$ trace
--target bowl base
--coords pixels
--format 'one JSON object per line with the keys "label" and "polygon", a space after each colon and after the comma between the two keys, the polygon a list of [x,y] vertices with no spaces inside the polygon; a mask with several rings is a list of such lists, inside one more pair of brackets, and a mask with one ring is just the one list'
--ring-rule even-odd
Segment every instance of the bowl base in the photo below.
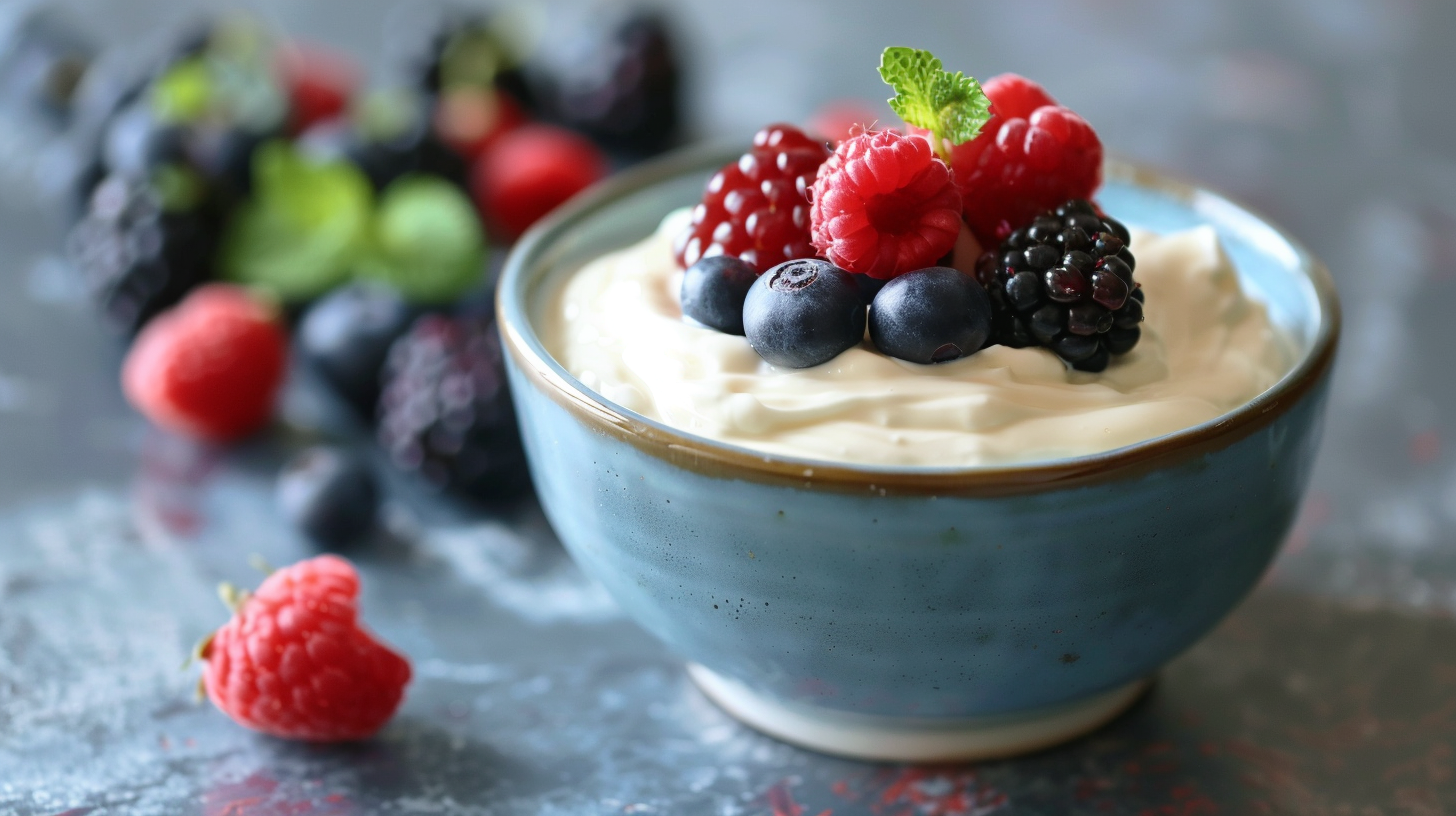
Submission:
{"label": "bowl base", "polygon": [[1026,714],[964,719],[903,718],[856,714],[775,700],[753,691],[739,682],[716,673],[694,662],[687,666],[688,675],[709,699],[740,721],[772,737],[810,750],[861,760],[909,762],[967,761],[1003,758],[1039,750],[1080,737],[1109,722],[1133,704],[1152,684],[1145,678],[1083,700]]}

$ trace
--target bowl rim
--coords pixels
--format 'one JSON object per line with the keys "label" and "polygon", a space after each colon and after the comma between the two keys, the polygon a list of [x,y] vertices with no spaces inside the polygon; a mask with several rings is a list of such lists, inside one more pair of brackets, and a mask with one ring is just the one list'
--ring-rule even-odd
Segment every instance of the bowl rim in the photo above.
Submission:
{"label": "bowl rim", "polygon": [[1313,288],[1320,311],[1315,336],[1307,351],[1274,386],[1241,406],[1196,426],[1112,450],[1081,456],[1003,465],[959,466],[879,466],[773,454],[707,438],[669,426],[616,404],[582,384],[551,356],[530,323],[528,297],[539,275],[532,273],[556,242],[577,224],[633,194],[690,172],[706,173],[736,159],[744,146],[710,143],[680,149],[600,182],[532,227],[510,251],[498,283],[496,301],[497,318],[506,354],[530,383],[593,430],[631,444],[639,451],[701,474],[812,489],[879,495],[992,496],[1045,492],[1136,477],[1223,449],[1282,417],[1322,382],[1332,366],[1342,321],[1336,289],[1326,267],[1288,233],[1265,218],[1219,194],[1145,166],[1109,158],[1103,176],[1175,198],[1198,213],[1217,209],[1220,218],[1246,220],[1272,232],[1293,251],[1298,267]]}

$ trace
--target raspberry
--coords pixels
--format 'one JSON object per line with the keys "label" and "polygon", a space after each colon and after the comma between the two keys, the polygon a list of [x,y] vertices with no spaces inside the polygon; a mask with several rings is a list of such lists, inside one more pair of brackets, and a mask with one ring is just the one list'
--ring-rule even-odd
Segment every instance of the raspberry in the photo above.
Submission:
{"label": "raspberry", "polygon": [[207,662],[203,678],[206,693],[213,703],[238,724],[276,737],[317,742],[366,739],[382,728],[398,707],[412,672],[407,660],[377,640],[358,623],[359,578],[352,564],[339,556],[323,555],[272,573],[252,595],[242,594],[233,618],[203,644],[198,655]]}
{"label": "raspberry", "polygon": [[135,407],[157,425],[208,441],[229,442],[260,428],[269,419],[286,367],[287,337],[272,311],[249,296],[244,289],[222,284],[203,285],[173,309],[159,315],[145,326],[125,359],[122,372],[122,389]]}
{"label": "raspberry", "polygon": [[345,56],[312,44],[294,43],[279,49],[275,64],[277,79],[288,99],[290,115],[289,130],[297,135],[315,124],[335,118],[345,112],[359,80],[358,68]]}
{"label": "raspberry", "polygon": [[1014,74],[1003,74],[988,81],[983,88],[992,101],[992,117],[975,140],[953,147],[951,163],[957,187],[962,194],[965,220],[981,241],[988,245],[1000,242],[1039,213],[1072,198],[1091,198],[1101,181],[1102,145],[1092,128],[1078,115],[1059,105],[1036,83]]}
{"label": "raspberry", "polygon": [[709,180],[702,202],[694,209],[690,227],[678,237],[675,248],[679,264],[686,269],[702,258],[722,254],[736,256],[753,266],[759,274],[787,260],[816,256],[810,238],[810,207],[808,194],[821,164],[831,155],[828,147],[789,124],[769,125],[755,135],[752,149],[733,163],[726,165]]}
{"label": "raspberry", "polygon": [[547,213],[607,174],[607,161],[599,149],[584,137],[559,127],[538,124],[520,127],[504,135],[474,166],[472,184],[477,203],[488,222],[505,237],[514,239]]}
{"label": "raspberry", "polygon": [[848,271],[885,279],[931,265],[951,250],[961,229],[961,198],[944,163],[935,158],[928,140],[891,131],[862,134],[844,141],[821,169],[814,186],[811,218],[813,246],[833,262]]}

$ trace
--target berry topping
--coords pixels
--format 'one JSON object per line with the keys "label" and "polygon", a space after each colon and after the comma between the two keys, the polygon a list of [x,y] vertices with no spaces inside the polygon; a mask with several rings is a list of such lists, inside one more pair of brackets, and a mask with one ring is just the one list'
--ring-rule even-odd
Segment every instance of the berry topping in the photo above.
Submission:
{"label": "berry topping", "polygon": [[863,134],[842,142],[822,168],[814,184],[811,217],[813,246],[832,262],[849,271],[886,279],[932,264],[952,250],[961,227],[961,201],[946,165],[935,157],[928,141],[890,131]]}
{"label": "berry topping", "polygon": [[373,416],[380,388],[380,375],[391,343],[407,330],[415,315],[413,310],[393,288],[377,284],[351,284],[337,289],[314,303],[305,314],[299,326],[297,340],[300,356],[350,403],[366,416]]}
{"label": "berry topping", "polygon": [[242,726],[281,738],[320,742],[360,740],[376,734],[396,711],[412,672],[406,659],[374,638],[358,621],[359,576],[351,564],[338,556],[323,555],[271,573],[253,594],[225,586],[224,595],[234,601],[234,617],[202,644],[197,655],[207,663],[202,680],[208,697],[224,713]]}
{"label": "berry topping", "polygon": [[997,251],[984,254],[977,266],[977,277],[990,295],[995,315],[994,342],[1016,347],[1044,345],[1078,370],[1099,372],[1107,366],[1111,355],[1127,353],[1139,341],[1144,296],[1133,278],[1135,260],[1127,246],[1129,235],[1122,223],[1099,214],[1089,201],[1073,199],[1032,219],[1029,225],[1011,233]]}
{"label": "berry topping", "polygon": [[373,470],[363,456],[340,448],[317,446],[303,451],[285,465],[278,478],[277,499],[284,516],[319,547],[341,549],[357,545],[374,527],[379,499],[379,489]]}
{"label": "berry topping", "polygon": [[869,334],[877,349],[890,356],[921,364],[940,363],[971,355],[984,345],[991,331],[992,311],[991,302],[982,286],[971,276],[949,267],[932,267],[906,273],[888,282],[875,297],[869,313]]}
{"label": "berry topping", "polygon": [[1022,77],[1007,73],[988,81],[983,88],[992,101],[990,120],[977,138],[953,146],[950,160],[958,189],[962,194],[965,219],[980,240],[988,245],[1005,239],[1013,229],[1026,225],[1036,214],[1071,198],[1089,199],[1101,182],[1102,145],[1093,129],[1078,114],[1056,104],[1043,88]]}
{"label": "berry topping", "polygon": [[426,315],[392,346],[386,363],[379,409],[378,439],[392,462],[402,470],[419,474],[434,487],[455,489],[478,498],[491,499],[523,487],[525,462],[504,371],[501,344],[495,325],[489,320]]}
{"label": "berry topping", "polygon": [[702,202],[694,209],[690,227],[678,237],[675,249],[679,264],[686,269],[702,258],[725,254],[741,258],[761,273],[785,261],[816,256],[810,237],[810,207],[808,195],[821,164],[831,155],[827,146],[789,125],[773,124],[759,131],[754,137],[752,149],[735,162],[725,166],[709,180]]}
{"label": "berry topping", "polygon": [[681,286],[681,307],[684,315],[706,326],[723,332],[740,336],[744,334],[743,309],[746,297],[758,276],[756,270],[741,259],[726,254],[701,259],[685,271]]}
{"label": "berry topping", "polygon": [[759,355],[773,365],[791,368],[805,368],[825,363],[861,342],[865,334],[866,308],[861,291],[849,273],[827,262],[816,259],[799,259],[775,266],[759,277],[748,293],[743,310],[743,324],[749,344]]}
{"label": "berry topping", "polygon": [[238,288],[215,283],[198,289],[172,310],[159,315],[144,328],[127,355],[122,372],[123,391],[135,407],[157,425],[205,440],[223,442],[237,439],[261,427],[271,415],[286,365],[287,337],[272,311]]}
{"label": "berry topping", "polygon": [[548,125],[526,125],[502,136],[497,143],[476,165],[473,172],[473,191],[479,208],[493,228],[508,239],[516,238],[543,216],[607,174],[609,168],[601,151],[587,139],[568,130]]}

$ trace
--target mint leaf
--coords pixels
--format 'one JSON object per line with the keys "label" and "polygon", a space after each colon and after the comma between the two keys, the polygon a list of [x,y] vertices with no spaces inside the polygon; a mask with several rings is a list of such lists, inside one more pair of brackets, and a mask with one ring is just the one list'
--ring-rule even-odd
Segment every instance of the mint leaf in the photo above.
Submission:
{"label": "mint leaf", "polygon": [[346,279],[357,257],[366,248],[373,209],[373,193],[367,180],[359,170],[347,162],[313,162],[300,155],[290,144],[272,141],[260,147],[253,156],[254,196],[238,208],[225,231],[219,260],[223,276],[232,281],[263,288],[283,300],[293,302],[314,298]]}
{"label": "mint leaf", "polygon": [[948,147],[973,140],[990,117],[990,101],[976,80],[959,72],[951,73],[943,69],[942,62],[927,51],[902,47],[888,47],[883,53],[879,71],[882,79],[894,89],[897,95],[889,101],[891,108],[907,123],[930,131],[937,152],[948,161]]}

